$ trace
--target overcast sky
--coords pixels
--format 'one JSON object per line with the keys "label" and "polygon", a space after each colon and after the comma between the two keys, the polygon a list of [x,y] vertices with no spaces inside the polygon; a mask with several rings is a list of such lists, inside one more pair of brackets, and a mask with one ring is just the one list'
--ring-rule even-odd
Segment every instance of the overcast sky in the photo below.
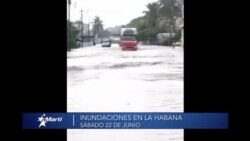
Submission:
{"label": "overcast sky", "polygon": [[143,11],[147,10],[146,5],[151,2],[158,1],[156,0],[70,0],[72,1],[70,15],[71,21],[79,20],[81,13],[80,15],[81,8],[83,11],[83,17],[84,23],[88,22],[89,16],[90,16],[92,20],[94,16],[100,16],[101,20],[103,21],[104,27],[104,28],[111,27],[118,25],[121,25],[129,23],[132,19],[143,15]]}

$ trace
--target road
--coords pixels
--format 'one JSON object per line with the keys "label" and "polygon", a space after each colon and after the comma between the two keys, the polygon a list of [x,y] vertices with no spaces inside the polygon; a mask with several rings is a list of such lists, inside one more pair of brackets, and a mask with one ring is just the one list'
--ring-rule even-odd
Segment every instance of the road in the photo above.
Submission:
{"label": "road", "polygon": [[[70,112],[183,112],[184,99],[183,90],[183,47],[178,47],[174,48],[158,46],[139,46],[139,51],[121,51],[117,44],[113,44],[111,48],[103,48],[98,45],[94,47],[86,47],[74,50],[68,54],[67,61],[67,101],[67,111]],[[95,129],[85,130],[68,130],[68,141],[78,141],[82,140],[91,141],[127,141],[131,140],[142,141],[183,141],[183,130],[181,129],[176,130],[164,129],[153,130],[149,129],[131,129],[93,130]]]}

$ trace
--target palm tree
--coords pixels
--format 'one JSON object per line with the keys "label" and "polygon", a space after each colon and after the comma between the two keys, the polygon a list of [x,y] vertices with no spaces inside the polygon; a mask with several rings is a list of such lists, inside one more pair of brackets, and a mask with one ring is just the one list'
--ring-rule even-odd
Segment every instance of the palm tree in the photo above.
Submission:
{"label": "palm tree", "polygon": [[173,38],[172,36],[172,33],[175,33],[175,25],[177,17],[180,17],[182,10],[181,12],[181,8],[178,0],[161,0],[159,1],[160,3],[160,14],[167,19],[168,22],[169,20],[169,27],[168,27],[170,31],[171,39],[171,43]]}
{"label": "palm tree", "polygon": [[93,25],[94,36],[99,36],[100,32],[103,31],[103,25],[101,19],[100,21],[100,17],[96,16],[94,20]]}
{"label": "palm tree", "polygon": [[95,40],[96,36],[100,36],[99,35],[103,30],[103,26],[102,21],[101,21],[99,16],[96,16],[93,23],[93,30],[92,28],[94,35],[94,46],[95,44]]}

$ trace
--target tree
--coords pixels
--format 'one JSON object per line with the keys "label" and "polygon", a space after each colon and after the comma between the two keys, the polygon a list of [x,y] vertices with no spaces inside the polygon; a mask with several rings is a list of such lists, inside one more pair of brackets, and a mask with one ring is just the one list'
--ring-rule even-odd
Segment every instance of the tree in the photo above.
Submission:
{"label": "tree", "polygon": [[102,32],[100,31],[103,31],[103,25],[101,19],[100,21],[100,17],[96,16],[93,23],[93,28],[94,36],[100,36],[98,35]]}
{"label": "tree", "polygon": [[150,30],[155,30],[155,29],[157,26],[158,21],[159,17],[159,7],[158,3],[154,2],[152,3],[150,3],[147,5],[148,11],[144,11],[147,21],[148,27],[152,29]]}
{"label": "tree", "polygon": [[159,4],[156,2],[152,2],[147,5],[148,10],[143,12],[145,14],[144,16],[133,19],[128,25],[130,27],[136,27],[138,31],[138,39],[141,40],[148,41],[148,39],[151,43],[155,41],[155,38],[158,31],[159,24]]}
{"label": "tree", "polygon": [[181,6],[181,4],[179,0],[159,0],[160,6],[160,13],[162,17],[166,19],[167,22],[169,22],[168,26],[168,30],[169,30],[171,34],[170,33],[171,37],[171,42],[173,42],[173,38],[172,33],[176,33],[176,29],[175,25],[177,17],[180,17],[182,12],[181,9],[182,11]]}
{"label": "tree", "polygon": [[77,42],[76,39],[77,41],[77,36],[78,32],[75,27],[72,26],[72,23],[69,23],[69,21],[67,21],[68,23],[68,28],[69,28],[67,36],[67,51],[71,51],[69,50],[79,47],[77,46]]}
{"label": "tree", "polygon": [[129,27],[137,27],[138,33],[138,37],[140,40],[144,40],[148,41],[148,40],[152,43],[155,41],[157,33],[171,33],[171,39],[170,43],[171,45],[174,40],[173,33],[177,34],[175,25],[178,17],[181,17],[182,11],[183,0],[158,0],[157,2],[153,2],[148,4],[147,7],[148,10],[143,12],[145,14],[144,16],[133,19],[129,24],[126,25]]}
{"label": "tree", "polygon": [[160,8],[158,3],[156,2],[152,2],[147,5],[148,11],[144,11],[146,19],[146,24],[148,32],[148,36],[150,43],[155,42],[156,34],[157,34],[159,25],[158,26],[159,20],[159,8]]}
{"label": "tree", "polygon": [[141,16],[143,17],[138,17],[134,19],[131,20],[129,24],[121,26],[124,27],[137,27],[140,23],[145,21],[145,16]]}
{"label": "tree", "polygon": [[144,16],[136,18],[132,20],[131,20],[129,24],[122,26],[125,27],[133,27],[137,28],[137,33],[138,31],[137,36],[138,40],[143,41],[147,40],[148,36],[148,32],[146,22],[146,17]]}

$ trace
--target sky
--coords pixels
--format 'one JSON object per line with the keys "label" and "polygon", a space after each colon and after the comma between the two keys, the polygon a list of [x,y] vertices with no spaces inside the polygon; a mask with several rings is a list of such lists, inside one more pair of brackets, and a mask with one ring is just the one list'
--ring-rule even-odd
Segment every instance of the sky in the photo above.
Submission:
{"label": "sky", "polygon": [[128,23],[133,19],[143,15],[143,11],[147,10],[146,6],[148,3],[158,1],[156,0],[71,0],[70,20],[73,21],[80,20],[81,14],[80,10],[83,10],[83,22],[88,24],[89,18],[91,22],[95,16],[99,16],[100,18],[103,22],[104,28],[113,27],[119,25],[123,25]]}

